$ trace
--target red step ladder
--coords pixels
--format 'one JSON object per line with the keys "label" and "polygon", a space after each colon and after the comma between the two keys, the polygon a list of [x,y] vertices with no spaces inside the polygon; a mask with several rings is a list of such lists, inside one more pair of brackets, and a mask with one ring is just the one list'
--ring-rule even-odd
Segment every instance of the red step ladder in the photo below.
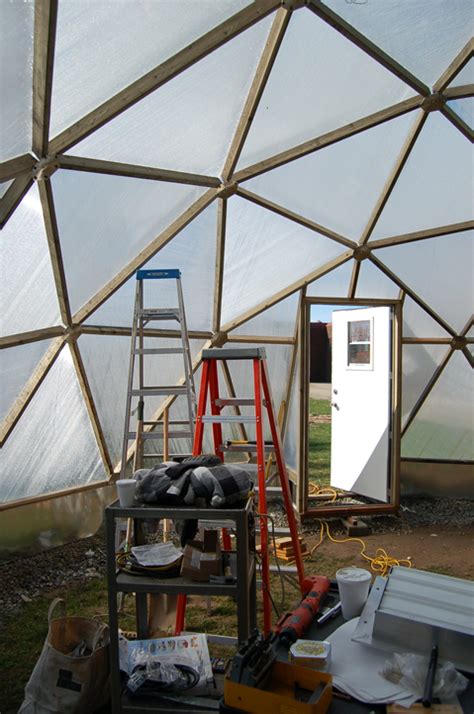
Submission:
{"label": "red step ladder", "polygon": [[[271,628],[271,608],[268,545],[268,526],[265,477],[264,408],[266,411],[273,442],[272,450],[275,455],[289,528],[293,546],[299,584],[303,595],[304,566],[298,536],[298,529],[292,503],[288,476],[283,457],[281,441],[273,405],[264,348],[216,348],[202,351],[202,372],[200,392],[198,402],[193,449],[193,455],[200,455],[202,451],[205,423],[212,425],[215,454],[223,458],[222,423],[255,423],[258,488],[258,511],[260,515],[261,568],[263,600],[264,631],[267,635]],[[217,365],[218,361],[229,361],[242,360],[253,361],[253,371],[254,397],[250,399],[228,398],[220,398]],[[185,625],[186,595],[179,595],[176,622],[176,634],[180,634]],[[221,413],[225,407],[250,406],[256,407],[253,415],[238,415],[226,416]],[[224,548],[229,546],[229,536],[223,531]],[[210,398],[210,415],[206,414],[208,394]]]}

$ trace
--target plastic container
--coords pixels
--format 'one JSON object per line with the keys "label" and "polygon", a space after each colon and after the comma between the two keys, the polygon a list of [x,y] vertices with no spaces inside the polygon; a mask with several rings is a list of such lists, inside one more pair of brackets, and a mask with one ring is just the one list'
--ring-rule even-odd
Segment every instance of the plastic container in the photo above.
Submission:
{"label": "plastic container", "polygon": [[119,479],[116,483],[118,496],[121,507],[129,507],[133,506],[135,497],[136,483],[135,479]]}
{"label": "plastic container", "polygon": [[290,662],[305,667],[321,671],[328,671],[331,657],[331,646],[330,642],[324,641],[299,639],[290,647],[289,656]]}
{"label": "plastic container", "polygon": [[360,615],[366,602],[370,587],[372,577],[370,572],[364,569],[355,567],[348,567],[337,570],[336,574],[336,578],[338,585],[343,617],[347,620],[349,620]]}

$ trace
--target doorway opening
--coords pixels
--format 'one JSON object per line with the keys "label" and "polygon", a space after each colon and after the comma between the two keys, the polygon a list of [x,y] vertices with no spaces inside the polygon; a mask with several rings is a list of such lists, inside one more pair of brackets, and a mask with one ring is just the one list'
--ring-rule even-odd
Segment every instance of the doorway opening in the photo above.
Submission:
{"label": "doorway opening", "polygon": [[399,301],[327,300],[308,298],[305,313],[305,361],[303,393],[305,399],[304,412],[307,416],[305,422],[303,471],[306,490],[304,516],[349,515],[397,511],[399,499],[399,420],[400,320],[401,306]]}

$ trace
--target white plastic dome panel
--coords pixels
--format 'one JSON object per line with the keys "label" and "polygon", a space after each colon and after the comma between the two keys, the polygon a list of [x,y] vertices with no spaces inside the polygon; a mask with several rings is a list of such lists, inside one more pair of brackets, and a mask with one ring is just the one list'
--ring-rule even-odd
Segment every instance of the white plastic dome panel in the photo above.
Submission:
{"label": "white plastic dome panel", "polygon": [[474,384],[473,371],[462,353],[456,352],[449,361],[413,422],[402,439],[402,457],[411,458],[464,460],[474,460]]}
{"label": "white plastic dome panel", "polygon": [[163,86],[77,145],[71,152],[84,156],[214,175],[218,175],[223,165],[261,53],[270,27],[271,19],[267,18],[206,57]]}
{"label": "white plastic dome panel", "polygon": [[361,262],[355,296],[357,298],[381,298],[394,299],[399,297],[400,288],[377,267],[369,260],[365,260]]}
{"label": "white plastic dome panel", "polygon": [[[216,205],[212,204],[144,265],[144,269],[180,268],[181,280],[188,329],[201,330],[209,330],[211,326],[214,292],[214,264],[216,240]],[[131,326],[132,322],[136,287],[136,279],[134,275],[96,311],[91,316],[86,322],[98,325]],[[172,280],[149,280],[144,282],[144,303],[151,307],[168,307],[177,306],[176,282]]]}
{"label": "white plastic dome panel", "polygon": [[336,268],[317,280],[309,284],[306,293],[308,297],[346,297],[348,296],[353,266],[353,261],[349,260],[341,266]]}
{"label": "white plastic dome panel", "polygon": [[36,184],[33,185],[0,234],[1,248],[0,264],[1,268],[0,299],[2,310],[0,321],[2,335],[14,334],[60,324],[60,316],[44,225],[41,204]]}
{"label": "white plastic dome panel", "polygon": [[324,0],[327,5],[417,77],[429,85],[433,84],[469,40],[472,34],[474,15],[472,3],[465,0],[402,0],[398,2],[367,2],[340,0]]}
{"label": "white plastic dome panel", "polygon": [[408,98],[414,91],[395,77],[307,9],[303,9],[293,14],[254,119],[237,168],[243,168],[260,160]]}
{"label": "white plastic dome panel", "polygon": [[[59,171],[52,177],[52,182],[58,226],[72,312],[76,312],[85,302],[109,281],[133,258],[204,192],[203,188],[186,185],[72,171]],[[81,268],[87,264],[86,272]]]}
{"label": "white plastic dome panel", "polygon": [[469,126],[471,130],[474,130],[474,97],[470,97],[461,99],[448,102],[448,106]]}
{"label": "white plastic dome panel", "polygon": [[0,458],[2,463],[0,485],[2,500],[6,502],[43,494],[86,484],[106,478],[99,451],[77,379],[69,349],[65,347],[61,353],[2,449]]}
{"label": "white plastic dome panel", "polygon": [[245,188],[308,218],[355,241],[359,239],[404,143],[415,116],[410,113],[327,147],[245,182]]}
{"label": "white plastic dome panel", "polygon": [[293,337],[295,332],[297,313],[300,297],[299,293],[296,293],[274,305],[232,331],[231,335],[253,335],[260,336],[262,335],[280,337]]}
{"label": "white plastic dome panel", "polygon": [[456,76],[449,86],[454,87],[461,86],[474,83],[474,58],[471,58],[466,64],[463,68]]}
{"label": "white plastic dome panel", "polygon": [[403,347],[403,356],[402,371],[403,375],[402,386],[402,428],[420,396],[448,351],[449,346],[445,345],[438,345],[420,344],[416,345],[406,344]]}
{"label": "white plastic dome panel", "polygon": [[396,274],[443,319],[456,331],[460,331],[464,326],[471,315],[474,302],[474,286],[472,278],[474,259],[474,231],[467,231],[405,244],[374,251],[379,259]]}
{"label": "white plastic dome panel", "polygon": [[344,247],[339,244],[297,224],[241,198],[234,197],[228,201],[228,207],[223,289],[222,313],[222,323],[225,324],[299,279],[303,278],[314,270],[344,252]]}
{"label": "white plastic dome panel", "polygon": [[61,0],[59,4],[57,27],[56,57],[53,87],[51,132],[53,136],[174,54],[248,4],[248,0],[220,0],[218,4],[211,0],[181,0],[177,2],[170,0],[136,0],[124,2],[107,2],[103,0],[83,0],[76,2]]}
{"label": "white plastic dome panel", "polygon": [[423,309],[414,301],[406,296],[403,306],[403,337],[419,337],[417,338],[434,337],[449,338],[450,334],[440,326],[440,324],[436,321]]}
{"label": "white plastic dome panel", "polygon": [[0,381],[2,385],[0,392],[0,421],[5,417],[14,401],[18,396],[33,372],[36,366],[47,350],[51,343],[51,340],[43,340],[45,341],[33,342],[0,351]]}
{"label": "white plastic dome panel", "polygon": [[471,143],[443,116],[435,112],[428,116],[426,121],[389,199],[372,234],[372,239],[407,233],[469,220],[473,217],[472,189],[473,185],[473,156]]}
{"label": "white plastic dome panel", "polygon": [[28,152],[31,148],[32,120],[32,69],[33,45],[34,4],[30,2],[0,2],[0,13],[1,40],[0,45],[0,95],[1,99],[0,122],[0,162]]}

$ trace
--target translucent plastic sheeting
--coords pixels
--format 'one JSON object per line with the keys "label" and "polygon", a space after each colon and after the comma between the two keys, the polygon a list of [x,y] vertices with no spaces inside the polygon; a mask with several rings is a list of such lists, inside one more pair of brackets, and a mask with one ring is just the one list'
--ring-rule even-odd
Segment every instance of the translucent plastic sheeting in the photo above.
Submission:
{"label": "translucent plastic sheeting", "polygon": [[473,8],[471,3],[464,0],[435,1],[431,0],[403,0],[399,2],[368,1],[324,0],[327,5],[417,77],[429,85],[433,84],[470,39],[473,23]]}
{"label": "translucent plastic sheeting", "polygon": [[260,335],[293,337],[295,333],[298,307],[300,296],[298,292],[283,300],[242,325],[232,332],[231,335]]}
{"label": "translucent plastic sheeting", "polygon": [[299,427],[299,417],[301,405],[300,403],[299,382],[299,352],[297,352],[296,361],[296,367],[291,388],[290,402],[284,442],[284,455],[287,466],[296,472],[298,466]]}
{"label": "translucent plastic sheeting", "polygon": [[334,269],[322,277],[308,285],[306,293],[308,297],[347,297],[353,268],[353,261],[351,260]]}
{"label": "translucent plastic sheeting", "polygon": [[473,172],[472,149],[468,140],[441,114],[435,112],[429,115],[377,224],[371,237],[373,239],[402,234],[468,220],[472,218],[472,190]]}
{"label": "translucent plastic sheeting", "polygon": [[410,128],[414,121],[414,114],[410,113],[344,140],[245,182],[243,187],[356,241],[360,238],[385,183],[401,150]]}
{"label": "translucent plastic sheeting", "polygon": [[466,64],[463,68],[456,76],[449,86],[454,87],[461,86],[474,83],[474,60],[472,57]]}
{"label": "translucent plastic sheeting", "polygon": [[0,123],[0,162],[31,151],[32,111],[32,72],[34,4],[30,2],[0,2],[0,11],[1,40],[0,45],[0,94],[1,100]]}
{"label": "translucent plastic sheeting", "polygon": [[153,68],[248,4],[248,0],[201,0],[197,2],[190,0],[159,0],[126,0],[119,2],[100,0],[83,0],[76,2],[61,0],[59,5],[52,103],[52,135],[56,134]]}
{"label": "translucent plastic sheeting", "polygon": [[60,323],[60,316],[44,225],[40,199],[36,185],[33,185],[1,232],[0,239],[1,250],[0,255],[0,302],[2,306],[1,329],[3,335],[12,334],[46,327]]}
{"label": "translucent plastic sheeting", "polygon": [[76,146],[73,151],[80,155],[214,175],[220,174],[261,53],[270,27],[271,18],[266,18],[219,49],[213,52]]}
{"label": "translucent plastic sheeting", "polygon": [[465,98],[448,102],[448,106],[472,129],[474,129],[474,97]]}
{"label": "translucent plastic sheeting", "polygon": [[[216,205],[213,203],[142,267],[146,269],[179,268],[181,272],[181,281],[188,329],[201,330],[210,330],[212,317],[214,292],[214,273],[216,234]],[[99,325],[132,326],[136,286],[135,274],[95,312],[88,318],[88,323]],[[171,307],[178,306],[176,280],[145,280],[144,285],[144,305],[151,307]],[[158,323],[154,323],[156,328],[171,327]],[[176,322],[174,329],[179,328]]]}
{"label": "translucent plastic sheeting", "polygon": [[418,399],[449,349],[449,345],[408,345],[403,345],[402,380],[402,427],[403,427]]}
{"label": "translucent plastic sheeting", "polygon": [[474,230],[461,233],[456,233],[374,251],[383,263],[387,266],[457,332],[463,328],[471,314],[474,301],[474,286],[472,278],[472,270],[474,258]]}
{"label": "translucent plastic sheeting", "polygon": [[241,168],[401,101],[413,94],[412,90],[307,9],[303,9],[293,14],[253,122],[238,165]]}
{"label": "translucent plastic sheeting", "polygon": [[402,439],[402,458],[414,458],[460,460],[474,460],[474,387],[473,372],[464,355],[459,352],[455,352],[411,425]]}
{"label": "translucent plastic sheeting", "polygon": [[228,201],[227,227],[224,272],[224,284],[222,314],[222,323],[224,324],[297,281],[345,251],[345,247],[295,223],[245,200],[234,197]]}
{"label": "translucent plastic sheeting", "polygon": [[361,264],[357,283],[356,294],[356,298],[385,298],[389,299],[398,298],[401,289],[376,266],[369,260],[363,260]]}
{"label": "translucent plastic sheeting", "polygon": [[[106,335],[97,336],[82,335],[78,343],[83,360],[87,376],[113,465],[117,466],[121,458],[125,418],[125,412],[131,343],[131,338]],[[145,367],[145,382],[149,385],[173,385],[183,375],[183,363],[181,355],[148,355]],[[158,338],[153,339],[147,338],[145,347],[178,347],[182,344],[179,340]],[[165,397],[158,397],[145,400],[146,418],[151,418],[154,411],[158,409]],[[191,340],[190,345],[193,360],[202,347],[203,342]],[[132,401],[132,412],[136,410],[138,400],[134,397]],[[132,427],[136,418],[136,412],[131,421]],[[138,378],[138,363],[134,374]]]}
{"label": "translucent plastic sheeting", "polygon": [[439,337],[446,338],[451,336],[433,318],[415,302],[411,299],[407,297],[404,301],[403,306],[403,337]]}
{"label": "translucent plastic sheeting", "polygon": [[186,185],[71,171],[59,171],[53,176],[52,181],[61,246],[72,313],[76,312],[85,302],[109,281],[133,258],[201,195],[205,189]]}
{"label": "translucent plastic sheeting", "polygon": [[8,412],[12,404],[19,394],[32,374],[36,366],[48,348],[51,343],[50,339],[44,341],[34,342],[0,351],[0,380],[2,387],[0,394],[0,420],[4,418]]}
{"label": "translucent plastic sheeting", "polygon": [[34,496],[81,485],[106,478],[102,462],[77,379],[69,349],[65,347],[58,358],[24,414],[3,447],[1,454],[0,500],[4,502]]}
{"label": "translucent plastic sheeting", "polygon": [[5,182],[1,184],[0,185],[0,198],[2,198],[13,183],[13,180]]}

